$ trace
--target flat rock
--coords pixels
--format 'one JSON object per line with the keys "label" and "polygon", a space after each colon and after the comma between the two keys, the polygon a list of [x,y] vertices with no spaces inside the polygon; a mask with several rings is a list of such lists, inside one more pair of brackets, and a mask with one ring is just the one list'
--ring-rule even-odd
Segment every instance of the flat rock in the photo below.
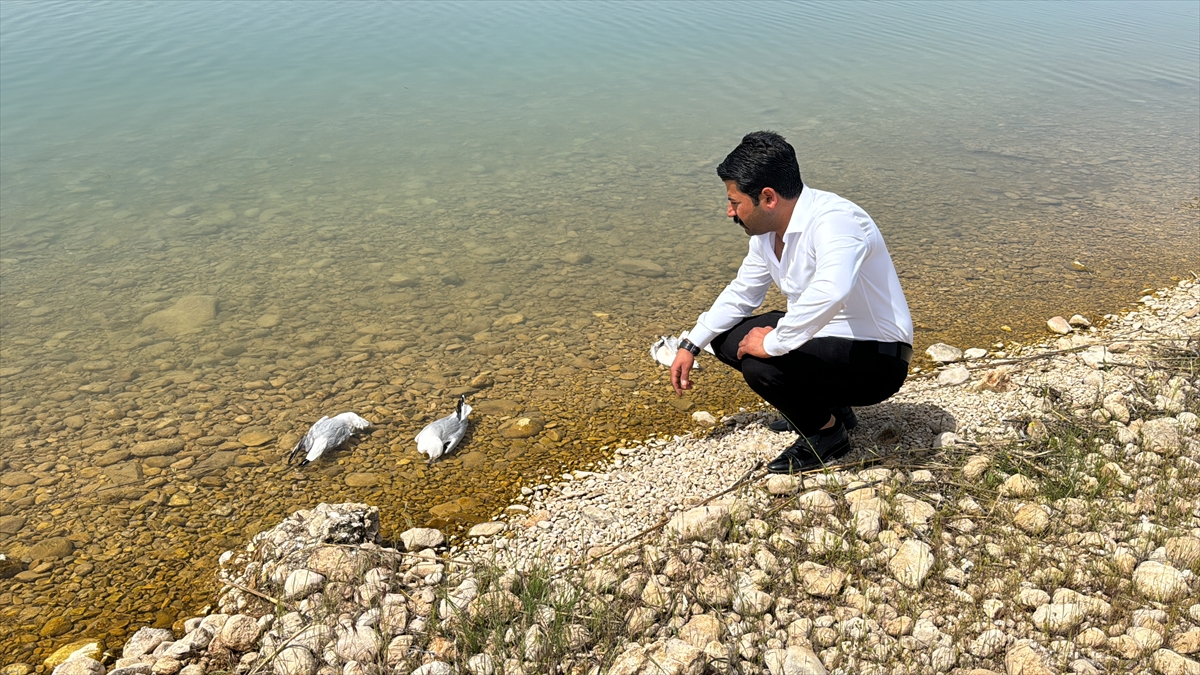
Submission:
{"label": "flat rock", "polygon": [[566,253],[560,257],[561,261],[568,264],[575,265],[585,264],[591,262],[592,258],[589,254],[576,251]]}
{"label": "flat rock", "polygon": [[172,307],[149,315],[143,319],[142,326],[157,328],[172,335],[179,335],[199,331],[203,324],[214,319],[217,312],[217,300],[215,296],[205,295],[192,295],[180,298]]}
{"label": "flat rock", "polygon": [[433,528],[413,528],[401,533],[401,539],[407,551],[418,551],[427,548],[434,548],[441,545],[444,541],[444,536],[441,531]]}
{"label": "flat rock", "polygon": [[492,522],[478,523],[471,528],[468,533],[468,537],[484,537],[493,536],[503,532],[506,527],[504,522]]}
{"label": "flat rock", "polygon": [[0,516],[0,534],[14,535],[21,531],[27,522],[25,517],[9,515],[10,516]]}
{"label": "flat rock", "polygon": [[1177,451],[1181,446],[1178,421],[1174,418],[1166,417],[1148,421],[1143,424],[1141,431],[1144,449],[1160,453]]}
{"label": "flat rock", "polygon": [[25,557],[27,557],[31,560],[47,560],[63,558],[70,555],[74,550],[74,542],[65,537],[51,537],[40,541],[27,549]]}
{"label": "flat rock", "polygon": [[939,373],[937,381],[940,384],[949,386],[962,384],[970,379],[970,372],[965,366],[952,366]]}
{"label": "flat rock", "polygon": [[[52,675],[103,675],[106,671],[105,667],[97,660],[90,656],[79,656],[62,662],[54,667],[52,671]],[[51,660],[47,658],[47,663]],[[56,650],[55,655],[59,654]]]}
{"label": "flat rock", "polygon": [[347,474],[344,479],[346,485],[350,487],[362,488],[363,487],[372,487],[379,484],[379,477],[372,473],[357,472]]}
{"label": "flat rock", "polygon": [[474,412],[486,415],[502,416],[515,414],[523,409],[523,405],[515,401],[500,399],[487,399],[474,404],[473,407]]}
{"label": "flat rock", "polygon": [[926,354],[934,361],[940,363],[949,363],[957,361],[961,359],[963,355],[962,350],[944,343],[935,343],[926,349]]}
{"label": "flat rock", "polygon": [[267,430],[259,427],[252,427],[244,429],[238,436],[237,441],[248,447],[256,447],[264,445],[275,439],[275,435]]}
{"label": "flat rock", "polygon": [[1006,653],[1004,661],[1007,675],[1057,675],[1057,673],[1049,668],[1038,653],[1034,650],[1029,641],[1024,640],[1012,644]]}
{"label": "flat rock", "polygon": [[37,481],[37,477],[27,472],[21,471],[10,471],[0,476],[0,484],[9,487],[15,487],[23,485],[31,484]]}
{"label": "flat rock", "polygon": [[135,457],[143,458],[155,456],[161,456],[172,455],[178,452],[184,448],[184,441],[177,439],[161,439],[137,443],[131,450],[131,454]]}
{"label": "flat rock", "polygon": [[670,520],[665,530],[685,541],[709,541],[714,538],[724,538],[728,531],[731,524],[731,518],[728,509],[720,506],[707,505],[690,509],[684,512],[675,514]]}
{"label": "flat rock", "polygon": [[1162,675],[1200,675],[1200,662],[1188,658],[1168,649],[1159,649],[1152,655],[1151,662],[1156,671]]}
{"label": "flat rock", "polygon": [[626,258],[617,261],[615,266],[618,270],[627,274],[654,278],[665,276],[665,269],[661,266],[651,261],[644,259],[630,258]]}
{"label": "flat rock", "polygon": [[987,350],[980,348],[970,348],[964,351],[963,355],[966,360],[976,360],[984,358],[987,354]]}

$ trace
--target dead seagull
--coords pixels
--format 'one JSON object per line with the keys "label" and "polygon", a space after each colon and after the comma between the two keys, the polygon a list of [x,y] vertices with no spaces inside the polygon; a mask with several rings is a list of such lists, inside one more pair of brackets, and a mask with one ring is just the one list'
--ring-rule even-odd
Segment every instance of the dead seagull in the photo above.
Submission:
{"label": "dead seagull", "polygon": [[472,410],[472,406],[465,404],[465,396],[460,396],[455,412],[432,422],[419,432],[415,438],[419,452],[428,456],[430,463],[451,450],[459,443],[465,434],[468,425],[467,418]]}
{"label": "dead seagull", "polygon": [[306,452],[305,458],[298,463],[300,467],[319,458],[325,450],[341,445],[353,434],[370,426],[372,423],[352,412],[346,412],[332,417],[325,416],[312,425],[304,437],[298,442],[289,455],[287,462],[290,464],[294,457],[302,451]]}
{"label": "dead seagull", "polygon": [[[686,338],[688,334],[685,330],[679,337],[663,336],[651,346],[650,353],[653,360],[662,365],[669,368],[672,364],[679,348],[679,343],[682,339]],[[713,355],[712,346],[707,346],[703,349]],[[701,365],[697,361],[693,367],[694,370],[702,369]]]}

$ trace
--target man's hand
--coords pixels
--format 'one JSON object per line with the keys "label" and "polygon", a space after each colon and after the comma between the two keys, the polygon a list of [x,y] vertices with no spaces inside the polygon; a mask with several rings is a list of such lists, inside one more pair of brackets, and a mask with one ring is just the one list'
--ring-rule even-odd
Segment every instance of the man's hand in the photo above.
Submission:
{"label": "man's hand", "polygon": [[690,352],[684,349],[679,349],[671,367],[671,379],[672,385],[677,396],[682,396],[684,391],[691,389],[692,385],[689,376],[694,364],[694,357]]}
{"label": "man's hand", "polygon": [[750,330],[746,336],[741,341],[738,347],[737,358],[740,359],[747,355],[763,358],[771,358],[766,352],[763,345],[764,338],[774,329],[766,327],[757,327]]}

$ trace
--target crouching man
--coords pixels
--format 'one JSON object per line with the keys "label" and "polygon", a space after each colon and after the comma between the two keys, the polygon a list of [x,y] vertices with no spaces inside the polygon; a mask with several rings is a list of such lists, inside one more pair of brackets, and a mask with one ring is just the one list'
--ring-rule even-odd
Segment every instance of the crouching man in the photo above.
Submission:
{"label": "crouching man", "polygon": [[[912,321],[897,274],[878,227],[865,211],[847,199],[803,185],[794,148],[775,132],[749,133],[716,169],[729,196],[727,215],[750,236],[749,250],[736,276],[682,342],[671,368],[672,384],[677,395],[692,387],[690,372],[699,351],[710,343],[718,360],[740,371],[751,389],[780,411],[783,419],[771,426],[776,431],[796,430],[800,438],[767,466],[773,473],[796,473],[825,466],[850,450],[848,431],[857,423],[851,407],[877,404],[897,392],[905,379],[912,354]],[[772,281],[787,298],[787,312],[751,313],[760,307]]]}

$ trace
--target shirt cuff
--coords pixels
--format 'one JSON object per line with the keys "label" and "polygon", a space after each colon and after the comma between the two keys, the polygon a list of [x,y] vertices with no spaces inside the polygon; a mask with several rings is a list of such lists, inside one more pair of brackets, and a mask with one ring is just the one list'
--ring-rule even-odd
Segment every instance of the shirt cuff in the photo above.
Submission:
{"label": "shirt cuff", "polygon": [[708,346],[711,341],[716,337],[716,333],[698,322],[687,334],[687,338],[694,344],[702,349]]}
{"label": "shirt cuff", "polygon": [[778,331],[773,329],[762,340],[762,347],[764,352],[767,352],[768,356],[776,357],[780,357],[791,351],[783,345],[779,345]]}

